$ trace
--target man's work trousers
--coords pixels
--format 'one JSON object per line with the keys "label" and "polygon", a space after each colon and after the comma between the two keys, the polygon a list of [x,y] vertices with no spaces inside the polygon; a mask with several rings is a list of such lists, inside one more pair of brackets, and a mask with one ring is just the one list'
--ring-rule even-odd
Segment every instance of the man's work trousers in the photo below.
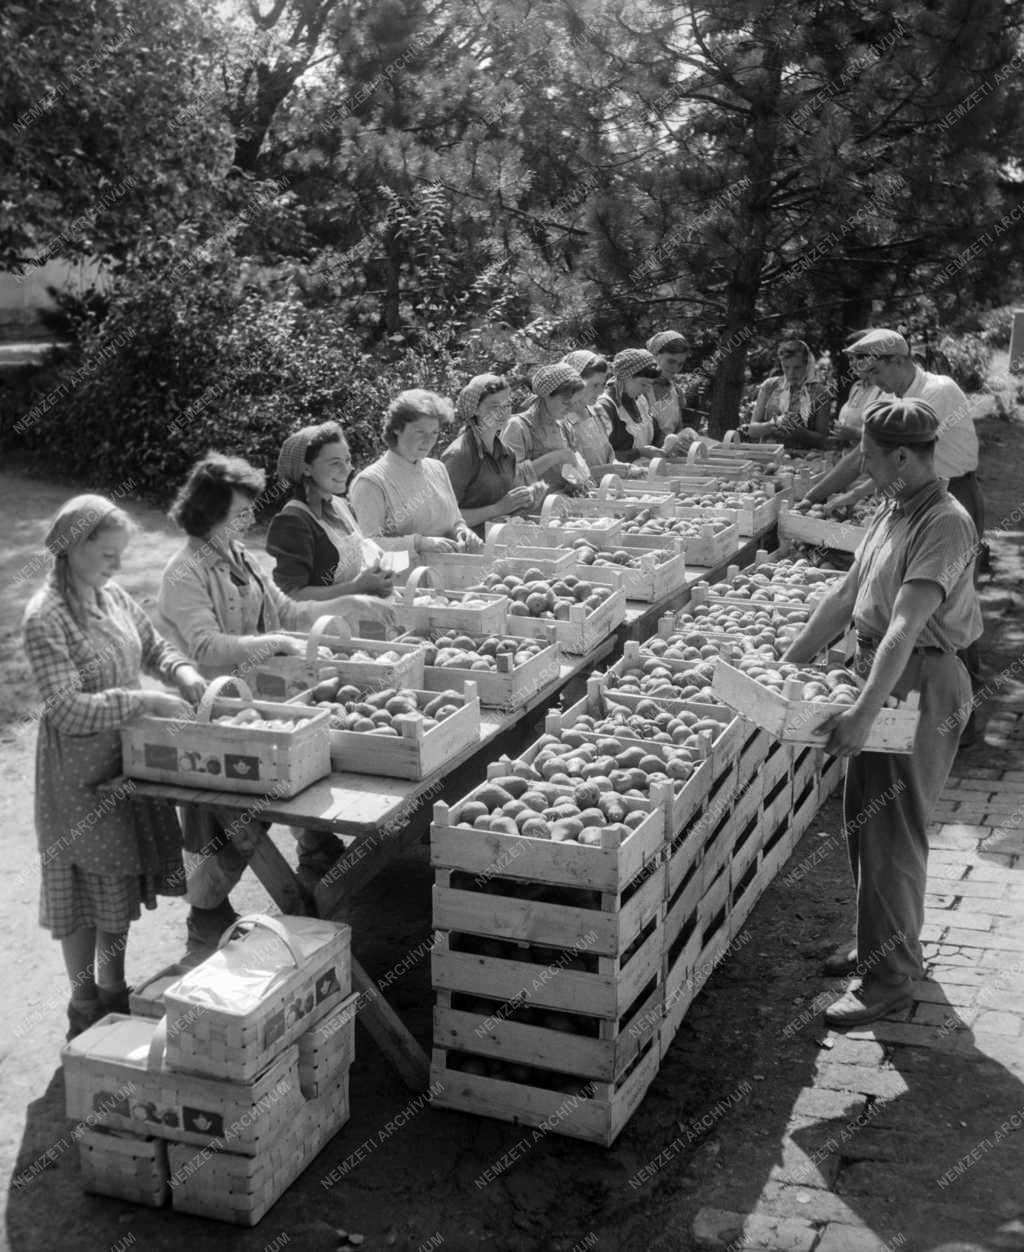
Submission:
{"label": "man's work trousers", "polygon": [[[844,789],[844,826],[857,897],[857,937],[858,971],[867,980],[891,984],[922,975],[921,931],[923,926],[928,854],[927,830],[934,805],[946,784],[955,756],[961,729],[969,712],[970,684],[966,670],[955,654],[914,653],[893,694],[903,697],[912,689],[920,693],[920,723],[912,755],[863,752],[849,760]],[[870,663],[870,653],[858,655],[858,670]]]}

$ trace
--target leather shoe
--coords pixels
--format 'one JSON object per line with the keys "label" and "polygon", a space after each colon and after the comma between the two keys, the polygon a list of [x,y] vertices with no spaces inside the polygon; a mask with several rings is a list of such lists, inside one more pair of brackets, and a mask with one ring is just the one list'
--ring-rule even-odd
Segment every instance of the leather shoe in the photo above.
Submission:
{"label": "leather shoe", "polygon": [[913,999],[910,981],[893,984],[854,982],[846,992],[825,1011],[825,1020],[828,1025],[841,1029],[863,1025],[904,1010],[912,1005]]}
{"label": "leather shoe", "polygon": [[842,977],[854,973],[858,960],[857,950],[855,946],[842,945],[832,953],[825,960],[822,967],[825,974],[831,977]]}

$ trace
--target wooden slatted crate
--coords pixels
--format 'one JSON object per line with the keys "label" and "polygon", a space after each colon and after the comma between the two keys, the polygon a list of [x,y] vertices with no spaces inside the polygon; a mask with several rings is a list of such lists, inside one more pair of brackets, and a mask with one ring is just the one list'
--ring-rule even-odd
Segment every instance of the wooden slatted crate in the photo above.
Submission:
{"label": "wooden slatted crate", "polygon": [[780,536],[792,542],[824,547],[851,553],[856,551],[866,534],[867,527],[847,522],[810,516],[795,509],[788,503],[780,512],[778,523]]}
{"label": "wooden slatted crate", "polygon": [[547,638],[552,626],[561,651],[577,655],[585,655],[595,648],[625,621],[626,607],[626,593],[621,587],[611,592],[603,603],[591,610],[581,603],[570,606],[568,620],[551,620],[522,615],[509,615],[506,634],[532,638]]}
{"label": "wooden slatted crate", "polygon": [[[547,633],[549,643],[527,661],[516,664],[513,653],[499,653],[495,658],[495,670],[425,664],[423,684],[427,690],[439,692],[462,687],[469,681],[476,684],[481,705],[509,711],[522,707],[535,693],[556,680],[561,673],[561,657],[553,623],[547,623],[551,628]],[[426,632],[426,638],[435,643],[440,631]],[[484,642],[484,636],[474,639],[477,644]],[[504,635],[503,640],[516,637]]]}
{"label": "wooden slatted crate", "polygon": [[509,547],[502,542],[502,526],[498,524],[489,535],[483,553],[426,553],[417,558],[421,564],[429,569],[435,577],[435,585],[447,590],[464,590],[477,585],[490,573],[503,574],[511,573],[521,576],[536,569],[543,578],[555,578],[564,573],[572,573],[575,565],[572,555],[567,551],[545,547],[531,547],[519,544]]}
{"label": "wooden slatted crate", "polygon": [[[397,736],[387,736],[371,732],[329,728],[329,761],[335,770],[409,779],[421,779],[444,767],[452,758],[479,741],[481,730],[480,703],[475,682],[464,682],[461,696],[453,690],[450,701],[457,708],[435,726],[425,729],[419,715],[396,714],[393,724],[401,733]],[[414,691],[421,707],[438,696],[438,691]],[[292,698],[298,706],[311,699],[312,693],[306,692]]]}
{"label": "wooden slatted crate", "polygon": [[622,527],[621,519],[610,517],[573,517],[563,510],[556,510],[543,521],[539,516],[487,525],[488,539],[492,533],[491,528],[501,525],[498,537],[499,542],[514,547],[521,544],[545,548],[565,548],[567,539],[582,537],[601,543],[614,543],[621,537]]}
{"label": "wooden slatted crate", "polygon": [[570,1075],[563,1075],[561,1090],[466,1071],[457,1067],[462,1058],[444,1048],[435,1048],[431,1070],[431,1089],[439,1088],[433,1099],[434,1106],[471,1113],[521,1125],[540,1127],[551,1132],[596,1143],[606,1147],[613,1143],[635,1111],[657,1073],[661,1057],[657,1039],[651,1039],[623,1077],[613,1084],[594,1082],[583,1083]]}
{"label": "wooden slatted crate", "polygon": [[579,576],[594,581],[603,581],[606,575],[617,575],[616,585],[624,587],[627,598],[651,603],[668,598],[687,587],[686,560],[681,544],[668,537],[659,545],[635,542],[633,538],[624,537],[613,545],[596,549],[597,558],[611,558],[614,554],[623,553],[637,561],[638,565],[586,563],[578,561],[574,572]]}
{"label": "wooden slatted crate", "polygon": [[[849,706],[804,700],[766,686],[720,658],[717,662],[712,689],[726,704],[744,717],[787,742],[823,747],[828,737],[817,730],[824,721]],[[912,753],[920,716],[918,693],[913,692],[895,708],[883,708],[876,717],[864,746],[866,750],[906,754]],[[801,690],[804,684],[796,683]]]}
{"label": "wooden slatted crate", "polygon": [[[370,688],[383,688],[388,686],[423,687],[423,653],[413,645],[395,641],[355,638],[344,618],[325,615],[316,621],[308,634],[297,632],[277,632],[304,643],[305,655],[271,657],[246,669],[242,676],[247,678],[257,696],[264,699],[285,700],[314,686],[324,678],[338,676],[345,683]],[[329,660],[318,653],[323,647],[336,654]],[[366,654],[364,659],[350,659],[356,652]]]}
{"label": "wooden slatted crate", "polygon": [[[733,555],[741,545],[737,523],[723,518],[695,520],[680,516],[679,521],[692,521],[696,527],[696,533],[676,532],[670,528],[663,533],[645,533],[634,530],[632,523],[624,523],[622,538],[637,546],[663,546],[668,540],[678,544],[689,567],[710,567],[719,565]],[[671,520],[677,519],[677,509],[673,502]]]}
{"label": "wooden slatted crate", "polygon": [[[507,596],[457,590],[444,590],[440,587],[438,574],[425,566],[419,566],[410,573],[404,588],[396,597],[395,606],[396,621],[402,629],[420,632],[436,628],[455,628],[469,633],[487,635],[503,633],[511,601]],[[427,603],[428,598],[437,598],[445,603]]]}

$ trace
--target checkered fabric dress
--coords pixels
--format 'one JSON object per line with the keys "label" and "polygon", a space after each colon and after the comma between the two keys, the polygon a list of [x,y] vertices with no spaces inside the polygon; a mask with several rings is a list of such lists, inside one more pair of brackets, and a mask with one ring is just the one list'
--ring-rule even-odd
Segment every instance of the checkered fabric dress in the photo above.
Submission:
{"label": "checkered fabric dress", "polygon": [[121,774],[120,726],[143,710],[139,689],[140,671],[169,682],[176,667],[189,662],[156,634],[143,609],[115,582],[98,592],[98,608],[89,612],[84,630],[55,586],[45,586],[28,605],[23,623],[25,648],[43,703],[36,753],[35,821],[42,864],[40,923],[60,939],[87,925],[118,934],[140,915],[140,903],[155,907],[157,894],[184,895],[180,828],[171,803],[133,798],[132,783],[105,794],[94,789]]}

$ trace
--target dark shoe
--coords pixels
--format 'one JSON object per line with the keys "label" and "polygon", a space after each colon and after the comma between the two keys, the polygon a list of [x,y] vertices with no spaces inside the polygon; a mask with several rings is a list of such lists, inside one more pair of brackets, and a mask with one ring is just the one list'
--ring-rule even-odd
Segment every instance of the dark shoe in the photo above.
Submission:
{"label": "dark shoe", "polygon": [[299,839],[298,854],[298,868],[316,874],[318,878],[328,871],[344,854],[346,849],[343,841],[329,832],[306,831]]}
{"label": "dark shoe", "polygon": [[958,752],[971,747],[975,745],[977,739],[976,714],[972,712],[960,735],[957,750]]}
{"label": "dark shoe", "polygon": [[822,967],[825,974],[830,977],[842,977],[853,973],[858,962],[857,948],[847,945],[842,945],[826,958]]}
{"label": "dark shoe", "polygon": [[850,1028],[866,1024],[905,1010],[914,1002],[909,980],[894,984],[864,983],[856,982],[835,1002],[825,1011],[825,1020],[828,1025],[839,1029]]}
{"label": "dark shoe", "polygon": [[186,924],[187,940],[185,961],[180,962],[189,969],[213,953],[217,948],[223,933],[238,919],[238,915],[226,898],[222,903],[213,908],[205,909],[193,905],[190,909]]}
{"label": "dark shoe", "polygon": [[69,1026],[65,1040],[70,1041],[88,1029],[102,1018],[107,1011],[102,1007],[100,999],[77,1002],[73,1000],[69,1001],[67,1012]]}

